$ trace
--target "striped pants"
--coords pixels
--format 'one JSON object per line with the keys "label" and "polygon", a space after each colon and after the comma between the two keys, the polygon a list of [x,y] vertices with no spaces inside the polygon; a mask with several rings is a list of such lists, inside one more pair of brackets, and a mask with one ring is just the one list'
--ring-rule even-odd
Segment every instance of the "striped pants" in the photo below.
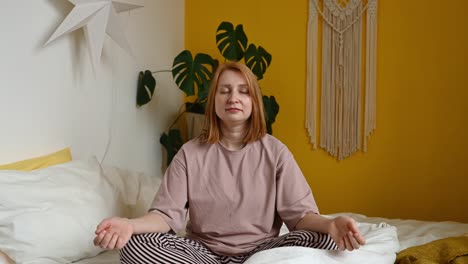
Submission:
{"label": "striped pants", "polygon": [[235,256],[225,256],[216,254],[197,241],[181,237],[166,233],[151,233],[138,235],[134,235],[126,245],[120,252],[120,259],[122,264],[141,264],[164,263],[217,264],[242,263],[255,253],[264,250],[278,247],[291,246],[301,246],[321,249],[336,250],[337,246],[328,234],[299,230],[301,231],[294,231],[279,237],[271,239],[261,244],[256,248],[245,255]]}

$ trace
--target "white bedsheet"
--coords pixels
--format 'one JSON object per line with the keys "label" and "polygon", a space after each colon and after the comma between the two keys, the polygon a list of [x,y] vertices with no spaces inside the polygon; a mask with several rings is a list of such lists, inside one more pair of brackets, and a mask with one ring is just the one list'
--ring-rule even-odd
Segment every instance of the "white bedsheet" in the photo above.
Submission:
{"label": "white bedsheet", "polygon": [[116,264],[120,263],[119,256],[119,254],[117,250],[114,250],[110,251],[104,252],[92,258],[88,259],[81,260],[74,263],[81,264]]}

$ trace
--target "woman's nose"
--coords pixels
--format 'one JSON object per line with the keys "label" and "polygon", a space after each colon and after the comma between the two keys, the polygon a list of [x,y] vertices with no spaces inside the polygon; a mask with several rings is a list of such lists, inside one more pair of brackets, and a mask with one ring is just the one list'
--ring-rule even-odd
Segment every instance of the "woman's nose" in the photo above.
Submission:
{"label": "woman's nose", "polygon": [[229,103],[235,103],[239,102],[239,96],[237,92],[232,92],[229,97],[228,100]]}

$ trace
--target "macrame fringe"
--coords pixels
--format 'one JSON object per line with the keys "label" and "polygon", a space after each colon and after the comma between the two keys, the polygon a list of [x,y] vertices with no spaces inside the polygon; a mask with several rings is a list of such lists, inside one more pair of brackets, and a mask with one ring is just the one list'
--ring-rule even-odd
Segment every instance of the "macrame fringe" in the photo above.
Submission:
{"label": "macrame fringe", "polygon": [[376,78],[377,34],[377,10],[378,0],[373,0],[368,3],[367,18],[367,31],[366,35],[367,41],[366,66],[366,84],[365,88],[366,94],[365,111],[364,134],[364,139],[363,150],[367,152],[367,140],[376,127]]}
{"label": "macrame fringe", "polygon": [[[363,6],[360,0],[350,0],[344,8],[335,0],[323,0],[323,8],[319,7],[317,0],[309,0],[308,42],[307,49],[308,58],[307,69],[306,126],[313,148],[316,149],[317,113],[317,70],[318,56],[317,52],[318,22],[318,15],[322,17],[323,22],[322,37],[322,65],[321,102],[320,147],[338,159],[344,159],[362,148],[366,151],[367,145],[367,138],[375,128],[376,69],[377,0],[368,0],[367,4]],[[362,36],[362,16],[367,9],[366,56],[366,71],[364,117],[364,140],[362,140],[361,125],[362,108],[361,95]]]}
{"label": "macrame fringe", "polygon": [[305,124],[313,149],[316,149],[317,145],[316,138],[316,131],[317,99],[316,95],[317,95],[317,41],[313,41],[318,33],[318,14],[315,6],[309,3],[308,35],[307,50],[307,71],[306,98],[306,124]]}

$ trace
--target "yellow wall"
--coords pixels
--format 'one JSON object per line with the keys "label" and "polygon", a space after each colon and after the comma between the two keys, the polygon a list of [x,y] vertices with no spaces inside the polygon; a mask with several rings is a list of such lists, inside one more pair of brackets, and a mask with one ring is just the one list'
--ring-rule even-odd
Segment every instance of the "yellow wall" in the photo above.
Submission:
{"label": "yellow wall", "polygon": [[234,25],[242,23],[250,42],[264,46],[272,55],[272,63],[261,83],[264,94],[275,96],[280,105],[280,112],[274,125],[274,135],[282,141],[291,149],[311,186],[322,213],[350,211],[375,216],[398,218],[414,218],[426,220],[454,220],[468,222],[468,120],[466,116],[468,93],[468,20],[468,0],[441,1],[437,0],[380,0],[378,11],[378,62],[377,129],[370,139],[367,153],[358,153],[340,163],[321,150],[312,150],[304,127],[305,105],[306,30],[308,1],[239,0],[235,1],[195,0],[186,2],[186,48],[194,52],[203,52],[221,58],[215,44],[215,31],[221,21],[231,21]]}

